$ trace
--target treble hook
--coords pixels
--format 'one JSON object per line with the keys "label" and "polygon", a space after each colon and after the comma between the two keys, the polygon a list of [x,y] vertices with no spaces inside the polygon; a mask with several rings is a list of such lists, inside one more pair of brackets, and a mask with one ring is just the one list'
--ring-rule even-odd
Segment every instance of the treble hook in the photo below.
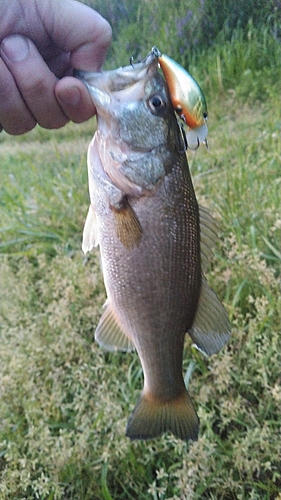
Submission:
{"label": "treble hook", "polygon": [[157,47],[155,46],[153,46],[151,50],[151,54],[152,54],[156,57],[158,58],[161,57],[162,54],[161,53]]}
{"label": "treble hook", "polygon": [[[200,145],[200,141],[198,137],[197,138],[197,145],[194,147],[189,146],[186,134],[184,127],[184,124],[178,121],[178,125],[180,130],[181,136],[183,143],[184,147],[182,150],[178,150],[179,154],[184,154],[187,150],[188,149],[192,151],[196,151],[199,147]],[[208,148],[208,143],[206,138],[203,142],[206,146],[207,150]]]}
{"label": "treble hook", "polygon": [[183,123],[181,123],[178,121],[177,121],[181,135],[181,138],[183,142],[183,146],[184,146],[183,150],[178,150],[179,155],[180,154],[184,154],[187,151],[188,147],[187,139],[185,130],[184,129]]}
{"label": "treble hook", "polygon": [[199,147],[200,146],[200,142],[197,136],[197,145],[194,147],[190,147],[189,145],[187,146],[189,150],[190,149],[192,151],[196,151]]}
{"label": "treble hook", "polygon": [[204,141],[201,141],[205,144],[207,151],[209,148],[208,141],[206,137]]}

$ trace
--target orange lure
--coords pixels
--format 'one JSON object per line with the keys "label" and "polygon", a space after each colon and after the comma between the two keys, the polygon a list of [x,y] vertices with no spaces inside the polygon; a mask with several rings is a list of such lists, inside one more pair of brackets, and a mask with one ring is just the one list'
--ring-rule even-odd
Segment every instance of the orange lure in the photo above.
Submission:
{"label": "orange lure", "polygon": [[189,129],[187,135],[188,143],[193,145],[197,143],[198,146],[201,141],[207,144],[206,138],[208,130],[206,123],[208,114],[206,101],[203,93],[199,85],[187,71],[175,61],[165,54],[161,54],[159,50],[155,47],[155,53],[158,53],[158,61],[167,83],[170,95],[175,111],[186,124]]}

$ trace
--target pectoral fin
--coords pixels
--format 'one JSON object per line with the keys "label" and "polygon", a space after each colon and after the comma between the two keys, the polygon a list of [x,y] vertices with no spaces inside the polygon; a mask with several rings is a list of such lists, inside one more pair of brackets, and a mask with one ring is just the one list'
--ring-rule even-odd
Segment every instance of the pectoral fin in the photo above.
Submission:
{"label": "pectoral fin", "polygon": [[127,200],[124,200],[124,204],[119,210],[113,209],[115,217],[115,222],[116,232],[119,239],[123,245],[126,249],[131,250],[135,247],[139,246],[141,240],[142,234],[142,228],[138,219],[135,213],[131,207]]}
{"label": "pectoral fin", "polygon": [[202,281],[200,295],[196,314],[192,326],[188,332],[190,336],[198,348],[210,355],[218,351],[229,339],[231,327],[226,310],[219,300],[214,292],[209,286],[205,277],[202,274]]}
{"label": "pectoral fin", "polygon": [[98,237],[98,233],[96,213],[95,212],[91,205],[90,205],[88,213],[86,219],[83,232],[82,247],[83,252],[86,253],[90,251],[96,246],[99,244]]}
{"label": "pectoral fin", "polygon": [[124,351],[130,351],[135,349],[133,342],[129,338],[123,331],[119,324],[115,314],[108,300],[105,304],[105,310],[100,320],[95,333],[95,339],[100,346],[106,350],[111,351],[121,350]]}

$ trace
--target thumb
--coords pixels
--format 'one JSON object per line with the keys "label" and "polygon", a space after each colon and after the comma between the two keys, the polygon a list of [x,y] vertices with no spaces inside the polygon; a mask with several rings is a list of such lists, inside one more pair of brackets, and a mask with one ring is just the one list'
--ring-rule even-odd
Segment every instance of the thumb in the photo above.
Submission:
{"label": "thumb", "polygon": [[[53,16],[52,37],[53,41],[57,44],[65,51],[70,52],[70,58],[71,66],[75,68],[87,71],[100,71],[105,58],[107,50],[111,42],[112,32],[110,25],[99,13],[87,6],[74,0],[57,2],[59,0],[53,0]],[[46,24],[50,18],[46,15]],[[46,27],[48,32],[48,25]]]}

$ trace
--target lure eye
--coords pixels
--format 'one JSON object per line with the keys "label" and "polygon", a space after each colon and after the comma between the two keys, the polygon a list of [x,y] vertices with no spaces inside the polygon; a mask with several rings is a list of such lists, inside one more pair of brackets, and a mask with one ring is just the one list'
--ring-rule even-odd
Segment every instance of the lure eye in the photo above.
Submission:
{"label": "lure eye", "polygon": [[177,113],[177,114],[181,115],[183,111],[182,107],[179,105],[177,105],[175,109],[175,110]]}
{"label": "lure eye", "polygon": [[157,113],[162,110],[165,106],[165,102],[164,102],[162,97],[161,96],[156,94],[151,97],[150,98],[148,102],[152,112]]}

